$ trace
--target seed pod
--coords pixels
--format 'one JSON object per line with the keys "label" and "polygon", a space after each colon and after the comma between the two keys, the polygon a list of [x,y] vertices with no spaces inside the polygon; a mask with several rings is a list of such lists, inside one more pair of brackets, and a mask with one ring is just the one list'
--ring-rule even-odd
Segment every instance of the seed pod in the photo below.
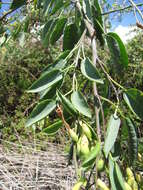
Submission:
{"label": "seed pod", "polygon": [[136,181],[135,180],[132,186],[132,189],[134,190],[138,190],[138,185]]}
{"label": "seed pod", "polygon": [[138,161],[141,162],[143,161],[142,156],[139,152],[138,154]]}
{"label": "seed pod", "polygon": [[90,129],[86,124],[81,121],[80,124],[82,127],[83,133],[87,136],[89,140],[92,140],[92,134]]}
{"label": "seed pod", "polygon": [[128,179],[133,177],[134,179],[134,175],[131,169],[128,167],[127,169],[126,167],[126,171],[127,177]]}
{"label": "seed pod", "polygon": [[126,120],[128,128],[129,140],[129,149],[131,161],[132,166],[137,159],[138,151],[138,142],[137,138],[136,129],[134,124],[130,118],[127,118]]}
{"label": "seed pod", "polygon": [[135,181],[134,177],[130,177],[127,181],[128,185],[129,184],[132,188]]}
{"label": "seed pod", "polygon": [[98,160],[97,166],[97,170],[100,172],[104,170],[104,161],[105,160],[102,159]]}
{"label": "seed pod", "polygon": [[76,133],[71,129],[69,129],[69,134],[74,142],[77,142],[78,141],[78,137]]}
{"label": "seed pod", "polygon": [[83,182],[80,181],[76,183],[72,189],[73,190],[80,190],[81,185],[82,187]]}
{"label": "seed pod", "polygon": [[136,176],[136,180],[138,183],[142,183],[143,181],[142,175],[140,173],[136,173],[135,176]]}
{"label": "seed pod", "polygon": [[132,189],[129,184],[125,182],[124,184],[125,186],[125,190],[132,190]]}
{"label": "seed pod", "polygon": [[81,138],[80,149],[81,153],[84,155],[90,154],[89,153],[89,143],[87,138],[84,134]]}
{"label": "seed pod", "polygon": [[103,181],[99,179],[97,179],[97,186],[102,190],[109,190],[109,189]]}

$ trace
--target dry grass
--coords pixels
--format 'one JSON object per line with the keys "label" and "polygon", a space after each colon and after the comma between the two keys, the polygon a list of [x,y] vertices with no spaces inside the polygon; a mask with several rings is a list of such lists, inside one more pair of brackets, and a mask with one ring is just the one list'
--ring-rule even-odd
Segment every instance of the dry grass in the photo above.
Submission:
{"label": "dry grass", "polygon": [[21,149],[18,144],[7,142],[5,140],[5,143],[9,144],[11,148],[7,149],[2,146],[0,148],[0,190],[51,190],[49,189],[55,190],[59,189],[60,190],[71,190],[74,183],[75,177],[74,169],[70,166],[67,166],[67,157],[64,153],[63,146],[51,143],[46,143],[47,151],[38,150],[36,149],[37,143],[33,148],[33,144],[27,143],[21,143]]}

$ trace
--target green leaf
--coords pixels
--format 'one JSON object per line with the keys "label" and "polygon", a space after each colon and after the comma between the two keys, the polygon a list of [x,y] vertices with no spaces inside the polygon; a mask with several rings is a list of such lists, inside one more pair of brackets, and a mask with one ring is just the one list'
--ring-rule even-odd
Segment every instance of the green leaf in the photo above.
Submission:
{"label": "green leaf", "polygon": [[57,88],[58,89],[61,87],[63,80],[61,80],[54,85],[50,87],[45,90],[44,89],[41,93],[40,91],[40,100],[42,101],[48,99],[53,99],[56,95]]}
{"label": "green leaf", "polygon": [[87,156],[87,157],[84,161],[82,165],[83,168],[86,168],[92,165],[95,161],[97,156],[100,152],[101,148],[101,146],[99,142],[97,142],[96,145]]}
{"label": "green leaf", "polygon": [[118,165],[113,159],[111,155],[109,157],[109,176],[111,184],[112,189],[115,190],[125,190],[124,184],[124,180],[120,169]]}
{"label": "green leaf", "polygon": [[140,91],[136,89],[132,88],[130,90],[129,88],[126,92],[125,90],[124,97],[124,99],[131,111],[142,120],[143,120],[143,92]]}
{"label": "green leaf", "polygon": [[10,9],[14,9],[12,10],[19,8],[24,5],[25,5],[27,0],[13,0],[11,5],[10,8]]}
{"label": "green leaf", "polygon": [[69,24],[65,27],[63,41],[63,48],[64,52],[66,50],[72,50],[77,42],[78,42],[79,39],[78,34],[78,29],[76,25],[77,24],[71,23],[73,24]]}
{"label": "green leaf", "polygon": [[47,72],[40,77],[37,81],[35,81],[29,89],[28,92],[35,93],[42,91],[54,85],[61,80],[62,80],[62,75],[60,71],[56,69],[53,70],[49,72]]}
{"label": "green leaf", "polygon": [[27,128],[29,126],[30,126],[35,123],[41,120],[51,113],[56,107],[56,102],[54,101],[47,100],[40,102],[34,109],[30,115],[26,123]]}
{"label": "green leaf", "polygon": [[85,14],[88,18],[90,21],[92,19],[91,8],[91,4],[90,0],[83,0],[82,3],[83,10]]}
{"label": "green leaf", "polygon": [[64,28],[67,21],[67,18],[60,18],[57,22],[53,31],[50,37],[50,42],[52,45],[60,38],[63,33]]}
{"label": "green leaf", "polygon": [[104,45],[105,41],[103,36],[104,32],[103,26],[102,13],[100,5],[98,0],[94,0],[94,4],[92,6],[92,14],[94,27],[96,31],[96,36],[102,46]]}
{"label": "green leaf", "polygon": [[97,69],[96,68],[91,62],[89,59],[90,58],[87,58],[83,60],[81,64],[81,71],[84,76],[90,80],[95,82],[103,84],[103,81],[100,76]]}
{"label": "green leaf", "polygon": [[73,92],[71,96],[71,100],[75,108],[82,114],[90,118],[91,118],[92,114],[91,115],[91,111],[88,105],[86,100],[80,92],[76,91],[74,92]]}
{"label": "green leaf", "polygon": [[108,123],[107,129],[107,133],[104,146],[104,152],[106,157],[106,159],[115,142],[118,134],[119,129],[121,122],[122,121],[118,118],[115,118],[112,114]]}
{"label": "green leaf", "polygon": [[121,171],[117,163],[115,163],[115,171],[114,169],[115,175],[115,179],[117,184],[116,185],[117,189],[120,190],[125,190],[124,181]]}
{"label": "green leaf", "polygon": [[66,111],[71,115],[75,117],[76,115],[77,117],[77,111],[76,110],[70,101],[63,95],[58,91],[57,90],[57,94],[59,98],[59,99],[61,102]]}
{"label": "green leaf", "polygon": [[107,33],[106,37],[108,45],[111,55],[113,61],[115,66],[116,66],[116,70],[119,72],[121,72],[122,69],[127,67],[128,65],[128,56],[124,45],[122,41],[119,36],[115,33],[114,32],[111,32]]}
{"label": "green leaf", "polygon": [[47,133],[49,135],[55,134],[63,125],[62,126],[63,122],[60,120],[56,122],[44,129],[43,132]]}

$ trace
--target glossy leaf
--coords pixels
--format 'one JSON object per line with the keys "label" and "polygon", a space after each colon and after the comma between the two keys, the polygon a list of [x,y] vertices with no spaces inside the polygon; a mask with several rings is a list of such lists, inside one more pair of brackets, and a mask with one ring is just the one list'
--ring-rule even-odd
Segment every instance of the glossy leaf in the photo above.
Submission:
{"label": "glossy leaf", "polygon": [[81,71],[83,75],[87,78],[92,81],[96,81],[95,82],[103,84],[103,81],[100,76],[97,69],[96,68],[91,62],[89,59],[90,58],[87,58],[83,60],[81,64]]}
{"label": "glossy leaf", "polygon": [[63,95],[58,91],[57,90],[57,94],[59,98],[59,99],[63,106],[66,111],[71,115],[75,117],[76,115],[77,117],[77,112],[72,103]]}
{"label": "glossy leaf", "polygon": [[82,114],[90,118],[91,118],[92,114],[91,115],[91,111],[84,96],[78,91],[74,91],[76,92],[73,92],[71,96],[71,100],[75,108]]}
{"label": "glossy leaf", "polygon": [[64,52],[66,50],[72,50],[77,42],[78,42],[79,37],[78,36],[78,30],[76,24],[72,24],[74,23],[70,24],[69,24],[65,27],[63,41],[63,48]]}
{"label": "glossy leaf", "polygon": [[99,142],[97,142],[96,145],[87,156],[87,157],[84,161],[82,165],[83,169],[84,168],[91,166],[95,161],[97,156],[100,152],[101,151],[101,147]]}
{"label": "glossy leaf", "polygon": [[113,61],[117,71],[119,72],[123,71],[120,69],[126,68],[128,65],[128,56],[124,45],[122,41],[119,36],[115,33],[113,32],[109,32],[111,33],[107,33],[106,37],[108,45],[111,55]]}
{"label": "glossy leaf", "polygon": [[107,131],[104,147],[104,152],[106,157],[106,159],[115,142],[118,135],[119,128],[121,123],[121,120],[119,118],[115,118],[112,114],[111,116],[107,126]]}
{"label": "glossy leaf", "polygon": [[48,133],[46,134],[51,135],[57,133],[58,131],[63,125],[62,126],[63,122],[60,120],[56,122],[44,129],[43,132]]}
{"label": "glossy leaf", "polygon": [[142,107],[143,103],[143,92],[139,90],[132,88],[130,90],[129,88],[126,92],[125,90],[124,97],[124,99],[131,111],[136,115],[142,120],[143,120],[143,105]]}
{"label": "glossy leaf", "polygon": [[62,80],[62,75],[60,71],[55,69],[56,70],[53,70],[49,72],[47,72],[40,77],[37,81],[35,81],[29,89],[28,92],[35,93],[42,91],[54,85],[61,80]]}
{"label": "glossy leaf", "polygon": [[56,107],[56,102],[54,101],[47,100],[40,102],[33,110],[28,119],[26,123],[27,128],[29,126],[30,126],[35,123],[41,120],[51,113]]}

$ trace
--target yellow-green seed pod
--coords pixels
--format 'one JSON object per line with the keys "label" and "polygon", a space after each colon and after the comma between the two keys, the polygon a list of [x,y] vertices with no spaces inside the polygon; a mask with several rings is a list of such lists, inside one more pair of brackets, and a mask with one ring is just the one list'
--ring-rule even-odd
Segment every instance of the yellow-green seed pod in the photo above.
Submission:
{"label": "yellow-green seed pod", "polygon": [[71,129],[69,129],[69,133],[73,141],[77,142],[78,141],[78,137],[76,133]]}
{"label": "yellow-green seed pod", "polygon": [[139,152],[138,154],[138,161],[141,162],[143,161],[142,156]]}
{"label": "yellow-green seed pod", "polygon": [[83,155],[85,155],[89,154],[89,142],[86,136],[87,135],[84,135],[81,137],[80,150]]}
{"label": "yellow-green seed pod", "polygon": [[80,181],[76,183],[72,189],[73,190],[80,190],[81,185],[82,187],[83,182]]}
{"label": "yellow-green seed pod", "polygon": [[86,135],[89,140],[92,140],[92,134],[90,128],[89,129],[88,125],[84,124],[86,123],[80,122],[80,124],[82,127],[83,133]]}
{"label": "yellow-green seed pod", "polygon": [[125,189],[126,190],[132,190],[131,186],[127,183],[126,182],[124,183]]}
{"label": "yellow-green seed pod", "polygon": [[139,184],[140,183],[143,181],[142,175],[140,173],[136,173],[135,176],[136,176],[136,180]]}
{"label": "yellow-green seed pod", "polygon": [[127,183],[132,187],[134,183],[135,180],[134,177],[130,177],[129,179],[128,177]]}
{"label": "yellow-green seed pod", "polygon": [[132,186],[132,189],[134,190],[138,190],[138,185],[136,181],[135,180]]}
{"label": "yellow-green seed pod", "polygon": [[103,159],[99,159],[97,165],[97,170],[100,172],[104,170],[104,160]]}
{"label": "yellow-green seed pod", "polygon": [[109,189],[106,185],[102,180],[98,179],[97,182],[97,186],[102,190],[109,190]]}
{"label": "yellow-green seed pod", "polygon": [[132,171],[129,167],[127,168],[126,169],[127,178],[135,177],[134,176]]}

